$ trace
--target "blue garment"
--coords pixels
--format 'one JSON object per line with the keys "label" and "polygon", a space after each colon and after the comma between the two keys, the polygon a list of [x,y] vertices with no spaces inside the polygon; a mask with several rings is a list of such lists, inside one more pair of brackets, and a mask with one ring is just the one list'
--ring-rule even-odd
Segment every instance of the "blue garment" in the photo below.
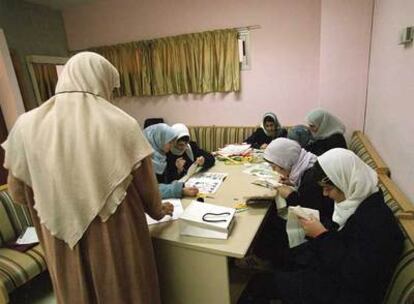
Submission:
{"label": "blue garment", "polygon": [[155,173],[158,174],[163,174],[167,165],[166,156],[165,152],[163,150],[164,145],[173,140],[177,136],[176,131],[166,124],[164,122],[159,124],[152,125],[144,129],[144,134],[154,150],[154,152],[152,155],[152,161]]}
{"label": "blue garment", "polygon": [[296,125],[298,126],[294,126],[289,129],[287,134],[287,138],[294,140],[300,144],[302,148],[306,147],[309,143],[312,138],[312,135],[310,131],[306,126],[302,125]]}
{"label": "blue garment", "polygon": [[161,194],[161,198],[163,199],[174,198],[181,198],[182,196],[182,188],[184,187],[184,183],[176,181],[171,182],[173,183],[168,184],[160,183],[159,186],[159,190]]}

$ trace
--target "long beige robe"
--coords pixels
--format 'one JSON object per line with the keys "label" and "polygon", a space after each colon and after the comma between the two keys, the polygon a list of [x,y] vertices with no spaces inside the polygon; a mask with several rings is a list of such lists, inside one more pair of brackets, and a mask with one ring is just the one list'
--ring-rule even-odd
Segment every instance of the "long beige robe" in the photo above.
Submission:
{"label": "long beige robe", "polygon": [[[41,224],[34,208],[33,191],[24,184],[25,200],[29,207],[44,251],[54,290],[58,303],[83,304],[101,303],[120,304],[136,303],[155,304],[160,303],[159,286],[152,245],[144,212],[148,213],[152,218],[159,219],[162,215],[160,197],[150,157],[144,159],[141,166],[133,174],[134,178],[128,189],[126,198],[109,220],[103,223],[98,217],[94,219],[81,239],[72,250],[62,241],[53,237],[47,229]],[[9,176],[9,185],[12,196],[22,203],[22,192],[18,180]]]}

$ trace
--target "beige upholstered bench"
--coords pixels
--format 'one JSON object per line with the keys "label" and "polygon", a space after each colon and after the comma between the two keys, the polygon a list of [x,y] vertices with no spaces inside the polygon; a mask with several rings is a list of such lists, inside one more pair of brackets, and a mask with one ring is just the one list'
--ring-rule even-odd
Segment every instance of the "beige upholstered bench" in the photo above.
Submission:
{"label": "beige upholstered bench", "polygon": [[5,244],[15,241],[26,227],[31,226],[32,222],[27,207],[14,204],[7,190],[7,186],[1,186],[0,189],[0,303],[7,303],[9,299],[9,294],[14,290],[46,270],[46,264],[42,249],[39,244],[24,252],[20,252],[9,248]]}
{"label": "beige upholstered bench", "polygon": [[242,143],[245,139],[251,135],[257,128],[252,126],[243,127],[233,126],[217,126],[213,125],[211,126],[189,126],[191,140],[197,142],[200,148],[210,152],[215,151],[223,147],[228,144]]}
{"label": "beige upholstered bench", "polygon": [[386,202],[394,212],[406,237],[404,245],[404,250],[395,271],[391,282],[389,286],[383,304],[409,304],[414,303],[414,206],[391,179],[387,175],[379,174],[380,186],[384,192]]}
{"label": "beige upholstered bench", "polygon": [[374,169],[380,174],[384,174],[390,176],[391,172],[374,147],[366,135],[365,135],[360,131],[355,131],[352,136],[351,141],[349,145],[349,149],[353,151],[357,155],[366,163]]}

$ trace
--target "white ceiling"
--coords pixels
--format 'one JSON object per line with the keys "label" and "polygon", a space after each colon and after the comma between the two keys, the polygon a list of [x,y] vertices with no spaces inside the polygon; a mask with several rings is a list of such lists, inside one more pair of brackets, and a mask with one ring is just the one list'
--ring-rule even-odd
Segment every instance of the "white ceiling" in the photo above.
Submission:
{"label": "white ceiling", "polygon": [[57,9],[59,10],[70,7],[95,1],[97,0],[24,0],[25,2],[29,2],[35,4],[42,5],[53,9]]}

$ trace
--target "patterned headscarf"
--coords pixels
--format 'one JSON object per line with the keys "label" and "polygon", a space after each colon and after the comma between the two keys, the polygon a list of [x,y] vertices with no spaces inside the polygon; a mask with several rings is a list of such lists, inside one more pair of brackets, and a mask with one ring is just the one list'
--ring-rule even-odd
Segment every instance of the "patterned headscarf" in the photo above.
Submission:
{"label": "patterned headscarf", "polygon": [[160,123],[158,124],[152,125],[144,129],[144,134],[154,150],[154,152],[152,155],[152,159],[154,170],[157,174],[163,174],[166,168],[167,164],[166,155],[163,149],[164,145],[176,138],[177,135],[174,129],[164,123]]}
{"label": "patterned headscarf", "polygon": [[[263,117],[261,124],[261,127],[267,136],[272,137],[276,137],[280,128],[280,124],[278,120],[276,115],[272,112],[268,112],[264,114]],[[275,133],[273,134],[269,133],[265,128],[264,126],[265,124],[264,122],[266,118],[270,117],[274,122],[275,126]]]}
{"label": "patterned headscarf", "polygon": [[310,141],[312,137],[312,135],[308,127],[307,127],[303,125],[292,126],[288,131],[287,138],[294,140],[299,143],[301,147],[305,147]]}

